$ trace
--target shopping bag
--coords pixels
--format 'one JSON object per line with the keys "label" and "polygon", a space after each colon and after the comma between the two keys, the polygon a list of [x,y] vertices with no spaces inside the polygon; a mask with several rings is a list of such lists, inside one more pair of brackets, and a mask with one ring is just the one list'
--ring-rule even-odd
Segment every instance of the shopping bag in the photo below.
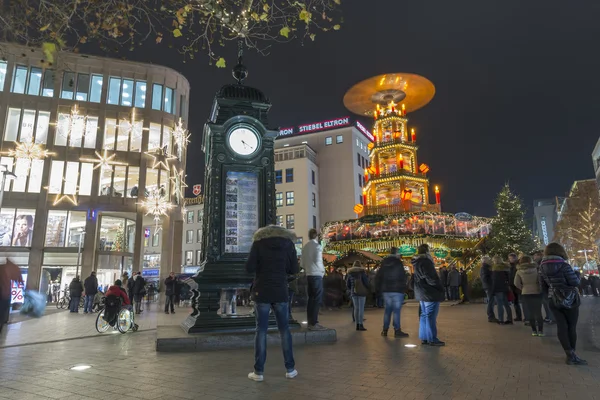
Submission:
{"label": "shopping bag", "polygon": [[31,290],[27,290],[25,293],[23,306],[21,308],[20,313],[37,318],[41,317],[44,315],[46,307],[46,297],[44,294]]}

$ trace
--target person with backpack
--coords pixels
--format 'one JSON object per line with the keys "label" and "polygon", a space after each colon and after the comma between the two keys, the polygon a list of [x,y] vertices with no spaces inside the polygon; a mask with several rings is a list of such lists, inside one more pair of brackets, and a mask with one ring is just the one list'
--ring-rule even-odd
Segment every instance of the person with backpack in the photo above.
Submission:
{"label": "person with backpack", "polygon": [[354,319],[356,323],[356,331],[367,331],[363,324],[364,316],[364,310],[367,296],[369,295],[369,281],[365,270],[357,259],[353,264],[352,268],[348,269],[348,274],[347,287],[350,291],[353,305]]}

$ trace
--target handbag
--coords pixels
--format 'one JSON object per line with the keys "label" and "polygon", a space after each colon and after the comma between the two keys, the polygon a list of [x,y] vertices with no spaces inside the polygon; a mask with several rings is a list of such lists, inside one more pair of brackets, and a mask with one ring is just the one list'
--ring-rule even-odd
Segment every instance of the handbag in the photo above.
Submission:
{"label": "handbag", "polygon": [[574,287],[567,287],[558,289],[551,286],[550,285],[551,291],[550,297],[553,304],[557,309],[574,309],[580,306],[581,300],[578,288]]}
{"label": "handbag", "polygon": [[366,287],[362,281],[360,274],[359,276],[354,279],[354,293],[353,293],[355,296],[364,297],[368,296],[369,292],[368,288]]}

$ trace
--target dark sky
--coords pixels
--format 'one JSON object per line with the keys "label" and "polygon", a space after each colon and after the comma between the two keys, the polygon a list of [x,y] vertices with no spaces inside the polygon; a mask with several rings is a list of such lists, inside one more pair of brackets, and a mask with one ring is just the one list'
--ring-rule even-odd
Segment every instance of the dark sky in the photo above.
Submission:
{"label": "dark sky", "polygon": [[[600,36],[600,3],[595,0],[560,1],[556,0],[517,0],[489,1],[473,0],[385,1],[347,0],[343,2],[344,23],[341,31],[317,35],[316,42],[281,44],[274,45],[268,58],[247,52],[246,63],[251,73],[245,84],[261,88],[274,103],[270,116],[273,126],[285,126],[348,115],[342,103],[344,92],[354,84],[373,75],[395,72],[410,72],[425,76],[436,85],[436,96],[428,106],[410,115],[409,125],[416,128],[420,144],[419,161],[430,164],[430,183],[441,185],[444,210],[452,212],[464,211],[477,215],[492,216],[494,197],[506,181],[519,193],[531,212],[533,199],[564,195],[574,180],[594,177],[591,153],[599,137],[600,103],[600,54],[598,43]],[[199,157],[202,131],[214,94],[222,84],[231,82],[232,56],[226,71],[209,66],[205,57],[184,63],[175,55],[156,60],[157,48],[151,47],[153,61],[168,65],[182,72],[191,82],[190,128],[192,137],[188,160],[188,184],[202,181],[203,167]],[[234,43],[225,52],[235,54]]]}

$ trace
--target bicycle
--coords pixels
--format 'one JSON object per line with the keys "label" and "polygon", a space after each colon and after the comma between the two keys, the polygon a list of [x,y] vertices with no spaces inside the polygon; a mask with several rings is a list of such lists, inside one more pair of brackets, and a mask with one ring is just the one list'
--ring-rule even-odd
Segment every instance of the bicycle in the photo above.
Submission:
{"label": "bicycle", "polygon": [[[56,304],[57,309],[62,309],[69,308],[70,306],[71,298],[69,295],[65,294]],[[80,298],[79,307],[83,308],[85,304],[85,300],[83,296]]]}

